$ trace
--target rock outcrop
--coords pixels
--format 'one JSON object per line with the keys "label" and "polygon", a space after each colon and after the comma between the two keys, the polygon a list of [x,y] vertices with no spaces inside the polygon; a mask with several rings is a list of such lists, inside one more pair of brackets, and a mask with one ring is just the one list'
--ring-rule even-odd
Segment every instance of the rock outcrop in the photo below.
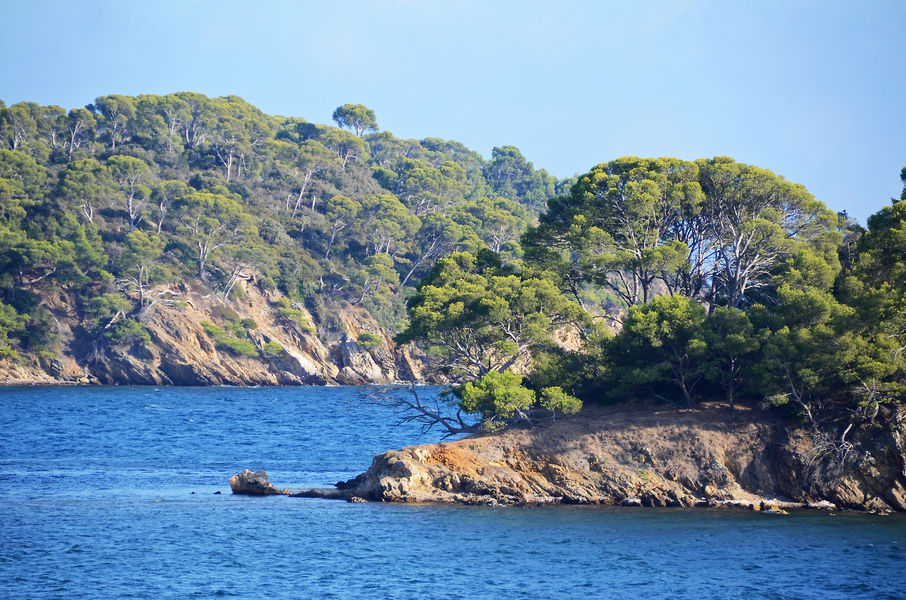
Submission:
{"label": "rock outcrop", "polygon": [[261,470],[254,472],[247,469],[242,472],[230,478],[229,483],[233,494],[257,496],[282,495],[289,495],[289,490],[279,490],[271,484],[265,471]]}
{"label": "rock outcrop", "polygon": [[[387,334],[364,309],[339,302],[330,309],[338,330],[318,335],[311,314],[299,303],[293,303],[276,292],[265,292],[252,282],[240,282],[243,299],[227,302],[205,290],[194,290],[184,285],[174,292],[178,302],[156,304],[133,316],[148,335],[150,340],[128,339],[117,342],[95,332],[87,333],[72,300],[61,293],[42,300],[54,318],[60,343],[58,356],[49,359],[35,357],[31,365],[0,359],[0,383],[13,384],[37,383],[175,385],[338,385],[380,384],[423,379],[421,364],[407,349],[398,348]],[[246,351],[238,351],[212,333],[217,328],[228,333],[241,322],[254,323],[240,334]],[[365,332],[378,336],[383,343],[365,349],[355,341]]]}
{"label": "rock outcrop", "polygon": [[337,484],[341,497],[390,502],[435,502],[477,504],[604,504],[634,506],[723,506],[753,508],[800,507],[906,511],[906,410],[902,410],[887,433],[864,438],[853,437],[854,448],[845,456],[816,443],[813,435],[769,419],[768,415],[744,410],[734,422],[725,406],[712,405],[692,410],[614,408],[585,410],[582,415],[540,425],[533,429],[514,429],[500,434],[476,436],[453,442],[409,447],[377,455],[368,471],[352,480]]}

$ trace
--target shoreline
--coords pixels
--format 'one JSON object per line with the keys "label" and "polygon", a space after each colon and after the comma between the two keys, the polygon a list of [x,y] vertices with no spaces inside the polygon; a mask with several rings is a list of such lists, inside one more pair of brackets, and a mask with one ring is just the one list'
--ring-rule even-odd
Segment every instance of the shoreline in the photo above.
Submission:
{"label": "shoreline", "polygon": [[[807,503],[771,498],[745,501],[739,500],[722,500],[710,501],[703,499],[689,506],[675,505],[657,506],[643,503],[640,498],[628,498],[620,502],[564,502],[562,498],[511,503],[501,502],[492,499],[482,502],[459,500],[369,500],[353,495],[339,487],[295,488],[280,489],[267,483],[274,490],[269,492],[251,491],[238,487],[231,492],[236,495],[260,496],[280,495],[289,497],[346,501],[352,503],[371,503],[404,504],[420,506],[438,506],[449,505],[504,508],[588,507],[698,510],[707,509],[720,511],[761,512],[767,514],[787,515],[789,511],[798,512],[823,512],[831,515],[842,514],[888,516],[900,514],[892,510],[864,509],[840,507],[826,500]],[[254,475],[267,478],[266,472],[258,471]],[[230,479],[232,489],[234,480],[243,474],[239,474]]]}
{"label": "shoreline", "polygon": [[603,505],[649,507],[722,507],[749,510],[768,508],[906,512],[906,433],[898,429],[883,435],[862,432],[851,437],[862,459],[841,465],[826,462],[834,458],[818,454],[811,432],[793,428],[768,414],[749,409],[737,410],[737,420],[730,419],[727,405],[712,403],[692,410],[633,405],[589,408],[576,416],[538,424],[533,429],[513,428],[494,434],[479,434],[450,442],[410,446],[376,455],[367,471],[350,480],[336,484],[336,489],[278,490],[269,484],[265,473],[244,472],[245,478],[258,477],[262,486],[249,490],[236,476],[230,480],[232,492],[256,495],[279,494],[361,501],[444,504],[540,506],[549,505]]}

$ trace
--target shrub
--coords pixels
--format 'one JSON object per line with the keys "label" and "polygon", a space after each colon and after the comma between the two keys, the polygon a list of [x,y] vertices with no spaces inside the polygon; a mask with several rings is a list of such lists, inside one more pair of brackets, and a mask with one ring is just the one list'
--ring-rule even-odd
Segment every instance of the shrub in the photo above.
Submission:
{"label": "shrub", "polygon": [[227,350],[237,355],[250,357],[258,354],[254,344],[246,340],[241,340],[237,338],[228,336],[223,336],[216,340],[217,347]]}
{"label": "shrub", "polygon": [[222,304],[216,304],[211,310],[211,314],[215,317],[228,322],[237,322],[241,320],[237,313],[227,306]]}
{"label": "shrub", "polygon": [[554,413],[559,412],[565,414],[577,414],[581,409],[583,404],[581,400],[564,392],[561,387],[547,387],[541,391],[539,403],[541,407],[546,409]]}
{"label": "shrub", "polygon": [[315,331],[309,320],[306,314],[303,310],[293,308],[289,299],[282,297],[276,301],[278,312],[288,321],[299,326],[304,331],[310,333]]}
{"label": "shrub", "polygon": [[123,319],[109,329],[105,331],[105,336],[114,343],[121,344],[131,344],[140,343],[144,345],[151,343],[151,337],[147,329],[138,322],[133,319]]}
{"label": "shrub", "polygon": [[483,429],[487,431],[498,431],[517,415],[524,415],[536,401],[536,394],[522,385],[522,376],[508,371],[503,373],[495,372],[488,373],[478,380],[452,390],[460,399],[459,406],[468,413],[480,415]]}
{"label": "shrub", "polygon": [[358,336],[357,341],[359,346],[366,350],[370,350],[381,346],[384,340],[379,336],[373,333],[365,332]]}
{"label": "shrub", "polygon": [[207,321],[202,321],[200,324],[208,335],[213,338],[217,338],[224,335],[225,332],[224,329],[211,323]]}
{"label": "shrub", "polygon": [[262,349],[262,353],[266,356],[271,357],[277,357],[283,354],[284,350],[281,344],[273,341],[265,343]]}

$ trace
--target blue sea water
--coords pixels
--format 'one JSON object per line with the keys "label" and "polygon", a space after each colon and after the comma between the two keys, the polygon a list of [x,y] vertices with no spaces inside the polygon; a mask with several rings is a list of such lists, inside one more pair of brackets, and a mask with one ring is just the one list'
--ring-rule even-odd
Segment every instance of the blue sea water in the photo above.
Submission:
{"label": "blue sea water", "polygon": [[361,403],[352,388],[0,388],[0,598],[347,598],[430,599],[485,598],[666,598],[865,599],[906,598],[906,518],[796,512],[787,516],[728,511],[583,507],[507,508],[373,504],[282,497],[256,498],[232,496],[226,479],[244,468],[265,468],[276,486],[325,486],[365,471],[375,453],[437,438],[419,438],[415,427],[396,426],[396,417],[385,408]]}

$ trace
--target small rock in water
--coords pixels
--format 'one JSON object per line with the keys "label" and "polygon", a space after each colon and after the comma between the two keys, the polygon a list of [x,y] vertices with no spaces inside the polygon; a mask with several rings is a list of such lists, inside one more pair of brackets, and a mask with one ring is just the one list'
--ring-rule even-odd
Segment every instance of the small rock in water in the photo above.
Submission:
{"label": "small rock in water", "polygon": [[221,491],[220,490],[213,492],[213,495],[221,495]]}
{"label": "small rock in water", "polygon": [[256,496],[279,495],[289,495],[288,490],[279,490],[272,485],[269,481],[266,473],[263,469],[255,472],[246,469],[242,473],[235,475],[228,480],[231,487],[233,494],[239,494]]}

